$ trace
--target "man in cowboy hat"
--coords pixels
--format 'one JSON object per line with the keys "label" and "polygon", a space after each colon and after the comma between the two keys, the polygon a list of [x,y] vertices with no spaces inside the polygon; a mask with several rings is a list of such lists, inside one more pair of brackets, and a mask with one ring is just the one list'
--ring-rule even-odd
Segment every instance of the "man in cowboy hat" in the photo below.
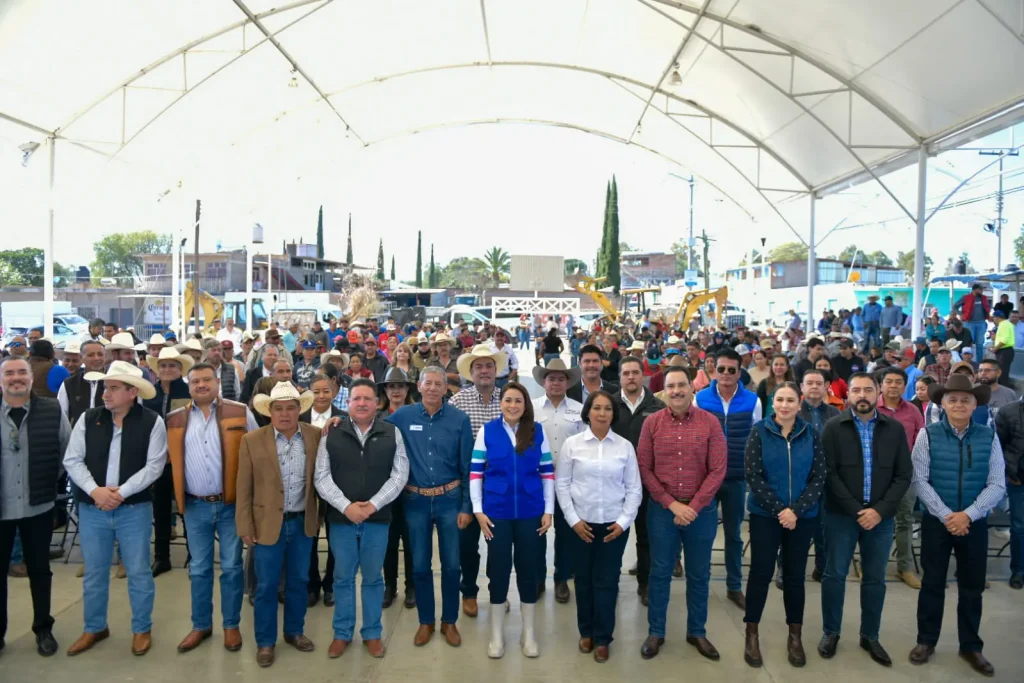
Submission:
{"label": "man in cowboy hat", "polygon": [[237,368],[231,359],[231,340],[219,342],[215,339],[205,339],[203,343],[204,353],[203,362],[214,368],[219,391],[222,398],[231,401],[238,400],[241,394],[241,384]]}
{"label": "man in cowboy hat", "polygon": [[[580,368],[567,368],[561,359],[553,359],[546,367],[538,366],[533,369],[533,379],[545,389],[545,394],[533,400],[535,421],[543,426],[544,434],[548,440],[555,468],[557,469],[560,450],[566,439],[586,430],[586,424],[581,420],[582,404],[566,396],[566,391],[581,380]],[[564,604],[570,600],[570,591],[567,583],[571,572],[570,544],[571,535],[575,533],[566,521],[560,507],[556,504],[554,519],[554,584],[556,601]],[[539,556],[540,568],[538,575],[542,583],[546,580],[547,568],[547,543],[543,541],[543,549]]]}
{"label": "man in cowboy hat", "polygon": [[413,355],[412,360],[412,364],[420,370],[428,364],[432,357],[430,341],[426,333],[421,331],[416,338],[416,351]]}
{"label": "man in cowboy hat", "polygon": [[986,403],[991,395],[989,385],[974,385],[967,376],[952,374],[945,385],[933,384],[929,389],[929,398],[943,407],[943,419],[920,431],[913,449],[914,485],[925,508],[921,528],[921,562],[923,574],[917,609],[918,625],[917,645],[910,653],[911,664],[925,664],[933,653],[939,638],[944,609],[946,584],[950,555],[955,553],[957,561],[959,655],[976,671],[988,676],[994,676],[994,668],[982,654],[983,644],[979,632],[982,615],[982,594],[985,587],[988,552],[987,514],[999,503],[1005,493],[1005,466],[1001,445],[992,428],[971,420],[975,408]]}
{"label": "man in cowboy hat", "polygon": [[863,306],[862,317],[864,325],[864,339],[863,352],[867,354],[874,338],[874,345],[881,346],[880,322],[882,311],[882,307],[878,302],[879,296],[875,294],[868,295],[868,303]]}
{"label": "man in cowboy hat", "polygon": [[135,343],[134,339],[130,333],[125,332],[114,334],[106,348],[113,360],[118,360],[132,364],[137,365],[135,350]]}
{"label": "man in cowboy hat", "polygon": [[86,373],[102,373],[105,365],[104,345],[97,341],[90,340],[81,343],[78,348],[82,362],[82,366],[78,372],[74,373],[63,382],[57,396],[62,412],[66,415],[73,426],[80,415],[90,408],[103,406],[103,384],[101,380],[88,381],[83,378]]}
{"label": "man in cowboy hat", "polygon": [[317,501],[313,483],[316,453],[321,437],[321,429],[300,422],[299,416],[311,408],[315,397],[309,392],[300,393],[291,383],[283,382],[275,386],[269,395],[256,395],[253,404],[254,410],[271,419],[271,424],[243,437],[240,449],[235,511],[237,534],[248,546],[253,547],[257,582],[254,606],[254,627],[259,667],[268,667],[274,663],[277,638],[278,587],[283,570],[286,577],[284,608],[284,641],[302,652],[313,652],[314,644],[304,633],[304,623],[307,606],[307,585],[311,547],[319,529]]}
{"label": "man in cowboy hat", "polygon": [[392,423],[376,419],[377,386],[368,379],[356,379],[351,388],[348,416],[320,442],[316,460],[316,489],[328,506],[327,515],[332,546],[338,550],[334,628],[334,638],[328,651],[329,658],[339,658],[352,640],[356,615],[355,577],[358,569],[362,574],[361,597],[363,620],[360,636],[371,657],[379,658],[384,655],[381,620],[384,585],[382,569],[387,547],[392,502],[398,497],[408,480],[409,466],[401,433]]}
{"label": "man in cowboy hat", "polygon": [[66,344],[62,352],[62,356],[61,360],[62,364],[72,375],[79,371],[82,367],[81,346],[78,341],[71,341]]}
{"label": "man in cowboy hat", "polygon": [[212,635],[214,556],[214,536],[219,541],[221,574],[221,601],[225,649],[233,652],[241,648],[242,640],[238,629],[243,591],[242,544],[236,532],[235,515],[236,487],[240,442],[245,433],[259,430],[258,424],[244,404],[221,398],[220,383],[213,365],[200,363],[190,367],[188,387],[192,401],[186,406],[173,411],[166,418],[169,463],[171,467],[175,500],[188,529],[187,544],[190,556],[189,569],[192,609],[192,630],[177,647],[180,653],[191,651]]}
{"label": "man in cowboy hat", "polygon": [[[465,351],[459,356],[457,363],[458,372],[463,379],[472,382],[472,386],[465,386],[448,403],[468,415],[474,440],[482,426],[501,415],[500,392],[495,383],[497,375],[508,366],[507,354],[497,351],[488,345],[482,344]],[[461,591],[463,598],[463,611],[467,616],[476,617],[478,612],[477,596],[479,589],[477,583],[480,563],[479,544],[480,528],[475,516],[461,534],[460,562],[462,571]]]}
{"label": "man in cowboy hat", "polygon": [[[70,439],[71,427],[58,402],[33,393],[33,376],[28,361],[19,357],[10,357],[0,362],[0,499],[0,568],[6,570],[10,562],[16,533],[20,536],[33,606],[33,629],[38,653],[44,656],[54,655],[59,647],[52,634],[54,620],[50,612],[52,580],[49,564],[50,539],[54,524],[56,489],[62,456]],[[7,575],[0,578],[0,651],[4,646],[7,624]]]}
{"label": "man in cowboy hat", "polygon": [[317,342],[308,339],[301,342],[301,358],[293,367],[293,380],[300,389],[304,390],[308,389],[316,373],[320,367],[320,361],[317,355]]}
{"label": "man in cowboy hat", "polygon": [[[189,388],[183,377],[194,364],[191,356],[182,354],[172,347],[164,347],[158,357],[149,357],[146,362],[157,374],[159,381],[154,387],[154,395],[143,400],[143,405],[165,419],[172,411],[187,405],[190,398]],[[170,463],[155,484],[153,494],[154,540],[154,560],[151,567],[154,577],[171,570],[170,553],[170,543],[174,526],[174,518],[172,513],[173,485]]]}
{"label": "man in cowboy hat", "polygon": [[160,416],[137,402],[156,396],[154,386],[145,380],[140,369],[124,361],[113,361],[106,373],[90,372],[83,375],[86,381],[103,381],[103,407],[88,409],[75,426],[62,464],[77,488],[75,493],[79,506],[80,541],[85,567],[83,586],[84,633],[68,650],[69,657],[80,654],[110,636],[107,615],[110,569],[116,539],[127,572],[129,600],[132,608],[132,654],[143,655],[150,649],[155,586],[149,564],[149,547],[153,518],[151,485],[160,477],[165,467],[167,446],[165,425]]}
{"label": "man in cowboy hat", "polygon": [[456,341],[445,333],[439,333],[433,337],[434,347],[434,357],[427,365],[436,365],[442,368],[445,372],[447,380],[460,380],[460,371],[458,367],[457,362],[451,355],[452,349],[457,345]]}

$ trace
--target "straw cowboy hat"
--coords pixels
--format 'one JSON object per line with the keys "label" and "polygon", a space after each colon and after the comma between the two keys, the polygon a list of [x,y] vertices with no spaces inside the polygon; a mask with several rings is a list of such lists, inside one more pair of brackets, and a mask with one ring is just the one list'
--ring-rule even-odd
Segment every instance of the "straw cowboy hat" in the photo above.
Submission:
{"label": "straw cowboy hat", "polygon": [[443,343],[446,343],[452,346],[456,345],[458,343],[452,338],[444,333],[437,333],[432,340],[435,345]]}
{"label": "straw cowboy hat", "polygon": [[946,340],[944,347],[948,350],[952,352],[958,350],[963,343],[954,338],[951,338]]}
{"label": "straw cowboy hat", "polygon": [[109,345],[107,346],[108,350],[134,350],[135,344],[134,337],[129,333],[126,332],[115,334],[110,341]]}
{"label": "straw cowboy hat", "polygon": [[70,354],[81,354],[81,349],[80,342],[76,341],[71,341],[66,344],[63,349],[63,352],[65,355]]}
{"label": "straw cowboy hat", "polygon": [[150,338],[147,344],[149,346],[165,346],[166,342],[166,338],[162,335],[158,333],[154,333]]}
{"label": "straw cowboy hat", "polygon": [[350,360],[349,355],[341,352],[336,349],[332,349],[332,350],[321,355],[321,365],[328,363],[333,358],[341,358],[342,370],[343,370],[349,367]]}
{"label": "straw cowboy hat", "polygon": [[631,351],[646,351],[646,346],[643,341],[638,340],[634,340],[628,349]]}
{"label": "straw cowboy hat", "polygon": [[182,354],[176,348],[166,347],[160,350],[159,356],[153,355],[149,355],[146,360],[147,364],[156,372],[159,368],[159,362],[169,360],[177,362],[182,366],[182,374],[186,374],[191,369],[194,364],[194,360],[186,354]]}
{"label": "straw cowboy hat", "polygon": [[118,381],[138,388],[140,397],[145,400],[154,398],[156,394],[155,387],[143,377],[142,371],[132,364],[122,361],[113,361],[106,372],[88,372],[83,377],[88,381]]}
{"label": "straw cowboy hat", "polygon": [[547,375],[554,372],[559,372],[565,374],[568,380],[568,387],[576,385],[581,379],[581,368],[567,368],[561,358],[551,359],[547,366],[538,366],[534,367],[532,372],[534,380],[542,386]]}
{"label": "straw cowboy hat", "polygon": [[271,407],[274,402],[294,400],[298,402],[300,414],[309,411],[315,401],[312,392],[306,391],[301,393],[289,382],[279,382],[271,391],[270,395],[260,394],[253,398],[253,408],[259,413],[267,417],[271,417]]}
{"label": "straw cowboy hat", "polygon": [[472,381],[471,368],[473,362],[480,359],[492,359],[496,365],[496,375],[500,375],[505,369],[508,362],[508,358],[505,352],[497,351],[492,347],[487,344],[478,344],[468,351],[463,352],[458,358],[457,363],[457,367],[460,375],[468,381]]}
{"label": "straw cowboy hat", "polygon": [[951,374],[945,385],[934,383],[929,386],[929,397],[931,401],[940,404],[944,395],[949,392],[963,392],[971,394],[977,399],[978,405],[987,405],[991,395],[991,388],[987,385],[982,384],[974,385],[970,378],[962,374]]}

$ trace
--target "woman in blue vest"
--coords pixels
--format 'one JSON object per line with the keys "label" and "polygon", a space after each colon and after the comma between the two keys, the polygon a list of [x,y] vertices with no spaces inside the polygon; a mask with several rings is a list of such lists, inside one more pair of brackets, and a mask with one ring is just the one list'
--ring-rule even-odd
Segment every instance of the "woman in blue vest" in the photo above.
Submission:
{"label": "woman in blue vest", "polygon": [[782,382],[775,388],[773,399],[773,415],[754,425],[748,440],[745,456],[746,479],[750,489],[748,501],[751,560],[746,597],[746,628],[745,661],[752,667],[762,667],[758,630],[780,547],[783,561],[783,596],[789,635],[787,641],[788,660],[793,666],[802,667],[806,662],[801,636],[805,596],[804,584],[809,548],[818,524],[819,501],[823,491],[826,471],[824,454],[820,438],[813,428],[799,416],[801,398],[798,386],[791,382]]}
{"label": "woman in blue vest", "polygon": [[479,430],[473,451],[470,473],[470,487],[473,509],[483,534],[489,545],[487,571],[489,581],[491,637],[487,654],[493,659],[504,655],[503,631],[505,612],[503,608],[507,596],[513,562],[515,566],[523,619],[521,642],[523,654],[528,657],[539,657],[534,626],[539,577],[536,570],[543,541],[541,537],[551,527],[555,501],[553,461],[549,446],[541,425],[535,423],[532,402],[526,389],[520,383],[510,382],[501,390],[500,401],[502,416],[486,424]]}

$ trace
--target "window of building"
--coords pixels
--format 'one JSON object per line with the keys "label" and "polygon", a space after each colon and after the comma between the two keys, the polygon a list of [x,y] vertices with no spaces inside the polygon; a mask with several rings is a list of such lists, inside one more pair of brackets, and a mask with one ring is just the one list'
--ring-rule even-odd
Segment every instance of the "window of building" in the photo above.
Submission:
{"label": "window of building", "polygon": [[145,276],[152,277],[163,276],[167,274],[168,266],[167,262],[154,262],[156,263],[147,262],[145,265]]}
{"label": "window of building", "polygon": [[195,271],[195,267],[193,263],[187,262],[183,264],[184,277],[187,279],[191,279],[193,276]]}
{"label": "window of building", "polygon": [[303,260],[302,265],[302,269],[309,271],[316,271],[316,261],[310,260]]}
{"label": "window of building", "polygon": [[846,282],[846,269],[841,262],[818,262],[818,284],[831,284]]}
{"label": "window of building", "polygon": [[206,265],[206,278],[225,278],[227,275],[227,263],[223,261],[217,262],[208,262]]}

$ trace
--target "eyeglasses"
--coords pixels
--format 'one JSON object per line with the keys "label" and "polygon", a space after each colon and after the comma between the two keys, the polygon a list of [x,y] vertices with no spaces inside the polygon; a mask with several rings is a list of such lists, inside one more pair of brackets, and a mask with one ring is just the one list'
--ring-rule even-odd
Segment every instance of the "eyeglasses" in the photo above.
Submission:
{"label": "eyeglasses", "polygon": [[18,430],[16,428],[10,432],[9,437],[11,444],[11,449],[17,454],[20,450],[20,435]]}
{"label": "eyeglasses", "polygon": [[732,374],[738,374],[738,368],[730,366],[726,367],[727,366],[718,366],[715,371],[719,374],[725,374],[723,373]]}

